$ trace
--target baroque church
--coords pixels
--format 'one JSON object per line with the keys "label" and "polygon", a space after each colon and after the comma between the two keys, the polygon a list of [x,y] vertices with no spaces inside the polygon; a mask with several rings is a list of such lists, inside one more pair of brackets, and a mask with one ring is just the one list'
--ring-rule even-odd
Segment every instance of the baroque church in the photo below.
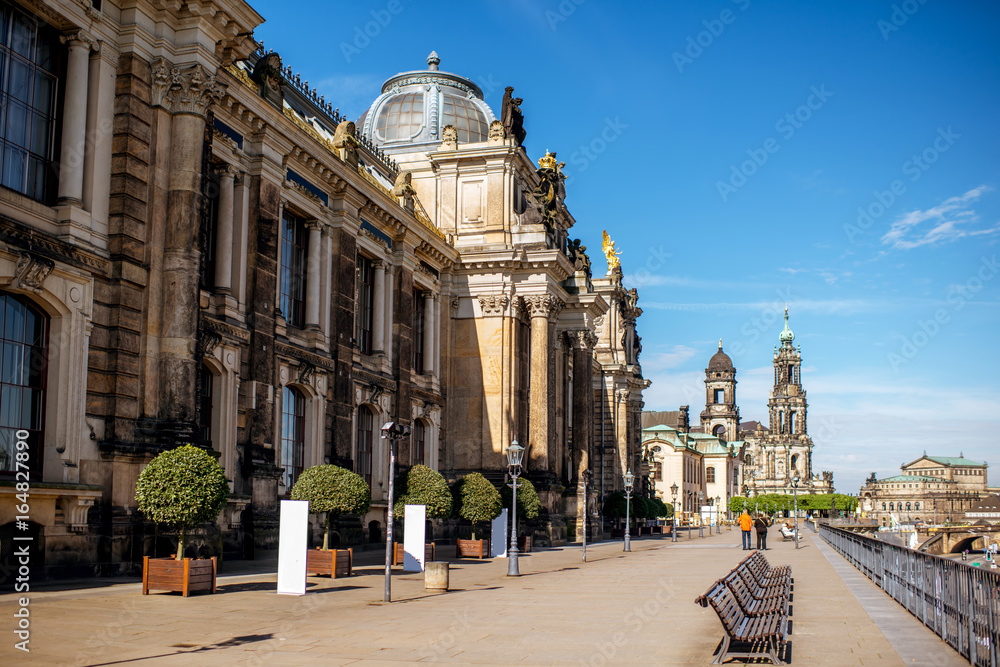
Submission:
{"label": "baroque church", "polygon": [[755,422],[741,422],[736,397],[736,371],[729,356],[723,351],[721,340],[718,352],[712,357],[706,370],[706,408],[701,414],[701,431],[724,438],[740,448],[742,459],[740,469],[741,481],[739,486],[744,495],[779,494],[793,494],[793,478],[799,477],[798,492],[808,494],[833,493],[833,477],[831,472],[814,473],[812,466],[813,442],[807,431],[807,400],[801,377],[801,346],[794,346],[794,334],[789,327],[787,307],[784,314],[784,326],[773,354],[774,377],[768,403],[768,426]]}
{"label": "baroque church", "polygon": [[[4,123],[0,207],[0,543],[8,545],[17,512],[16,472],[30,478],[33,566],[41,576],[135,573],[145,555],[164,555],[161,535],[135,510],[134,487],[139,471],[158,453],[189,441],[216,453],[230,484],[230,503],[192,548],[234,559],[276,547],[279,505],[305,467],[332,462],[357,472],[372,488],[371,512],[337,526],[340,544],[384,541],[391,451],[378,429],[390,420],[412,426],[412,437],[399,445],[396,473],[422,462],[453,480],[476,470],[500,484],[506,468],[504,452],[514,439],[527,448],[526,469],[545,507],[535,537],[555,544],[574,539],[586,517],[595,522],[603,496],[621,487],[623,471],[639,471],[642,394],[638,292],[625,289],[615,243],[605,233],[606,272],[596,273],[586,249],[598,241],[574,239],[561,162],[551,153],[530,158],[524,147],[526,102],[508,92],[492,106],[472,79],[441,70],[434,52],[421,68],[392,76],[356,123],[335,108],[336,90],[319,93],[251,35],[264,19],[243,0],[138,4],[113,1],[0,2],[0,53],[25,76],[3,78],[3,92],[25,118]],[[27,461],[14,450],[24,440]]]}

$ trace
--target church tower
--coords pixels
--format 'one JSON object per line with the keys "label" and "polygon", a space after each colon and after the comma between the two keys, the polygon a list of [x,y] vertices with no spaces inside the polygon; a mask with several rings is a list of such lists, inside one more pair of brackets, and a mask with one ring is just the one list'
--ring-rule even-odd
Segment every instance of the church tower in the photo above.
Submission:
{"label": "church tower", "polygon": [[806,394],[801,385],[801,346],[797,350],[793,344],[794,336],[788,325],[788,312],[786,306],[784,330],[779,335],[780,347],[776,347],[773,360],[774,368],[774,386],[768,402],[771,434],[779,436],[806,436],[807,431],[806,418],[807,407]]}
{"label": "church tower", "polygon": [[706,371],[706,407],[700,416],[703,432],[723,437],[727,442],[739,440],[739,410],[736,403],[736,371],[729,356],[724,353],[720,338],[718,351],[711,359]]}

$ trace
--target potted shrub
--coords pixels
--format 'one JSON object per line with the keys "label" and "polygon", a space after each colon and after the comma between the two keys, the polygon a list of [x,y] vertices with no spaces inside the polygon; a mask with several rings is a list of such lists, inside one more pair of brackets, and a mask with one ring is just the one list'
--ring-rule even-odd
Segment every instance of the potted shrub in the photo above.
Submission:
{"label": "potted shrub", "polygon": [[[539,515],[541,508],[541,503],[532,482],[524,477],[518,477],[517,514],[519,519],[529,520],[536,519]],[[531,534],[518,535],[518,547],[522,554],[532,551],[533,542]],[[510,507],[512,500],[512,489],[508,484],[504,484],[500,491],[503,505],[505,507]]]}
{"label": "potted shrub", "polygon": [[178,530],[178,544],[175,558],[143,558],[143,595],[152,590],[180,591],[186,598],[191,591],[208,590],[214,593],[216,586],[216,558],[206,559],[183,558],[188,531],[203,523],[215,521],[227,503],[229,490],[224,472],[214,457],[203,449],[187,444],[178,448],[160,453],[143,469],[138,478],[135,495],[139,510],[145,517],[159,525]]}
{"label": "potted shrub", "polygon": [[[445,479],[441,474],[422,464],[418,464],[410,469],[399,485],[401,491],[399,499],[394,508],[394,516],[405,519],[405,505],[425,505],[427,519],[441,519],[451,515],[453,507],[453,497]],[[403,562],[403,545],[395,542],[393,553],[393,565]],[[426,548],[425,561],[435,560],[435,549],[432,541]]]}
{"label": "potted shrub", "polygon": [[316,465],[303,471],[290,492],[290,499],[308,501],[310,513],[325,513],[323,547],[309,550],[307,554],[307,572],[329,575],[334,578],[351,575],[353,564],[353,549],[328,549],[331,520],[342,514],[350,514],[361,516],[368,512],[371,500],[369,486],[360,475],[336,465]]}
{"label": "potted shrub", "polygon": [[482,558],[489,554],[489,540],[476,540],[476,529],[479,525],[491,521],[500,515],[502,507],[500,493],[481,473],[473,472],[461,479],[456,486],[454,497],[458,516],[467,519],[473,524],[472,540],[457,539],[457,553],[458,557],[473,556]]}

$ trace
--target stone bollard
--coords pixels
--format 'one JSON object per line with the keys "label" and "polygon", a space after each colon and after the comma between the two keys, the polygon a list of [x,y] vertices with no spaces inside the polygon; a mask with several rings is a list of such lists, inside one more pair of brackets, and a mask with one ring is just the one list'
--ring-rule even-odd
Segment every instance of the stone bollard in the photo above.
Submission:
{"label": "stone bollard", "polygon": [[449,562],[445,561],[430,561],[425,564],[425,589],[432,590],[447,591],[449,587]]}

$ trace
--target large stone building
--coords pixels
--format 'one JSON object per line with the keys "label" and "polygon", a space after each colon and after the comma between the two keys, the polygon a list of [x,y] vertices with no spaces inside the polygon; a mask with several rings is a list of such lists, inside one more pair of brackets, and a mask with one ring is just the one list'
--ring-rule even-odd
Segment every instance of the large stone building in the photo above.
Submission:
{"label": "large stone building", "polygon": [[[157,547],[153,528],[134,509],[136,475],[155,454],[188,440],[217,452],[233,492],[216,528],[226,556],[246,555],[275,545],[278,503],[305,467],[330,462],[352,468],[372,485],[373,506],[361,525],[344,526],[343,541],[378,540],[384,536],[389,452],[378,428],[388,420],[413,425],[412,440],[399,448],[401,468],[422,462],[453,478],[476,469],[501,479],[506,448],[515,437],[529,449],[527,475],[535,481],[549,513],[541,530],[555,542],[566,538],[582,515],[584,470],[604,471],[590,496],[620,487],[620,469],[638,466],[643,380],[638,360],[637,293],[625,290],[612,243],[608,248],[609,273],[594,280],[585,247],[568,237],[574,220],[565,206],[561,164],[548,154],[535,166],[521,147],[523,118],[514,101],[504,99],[501,123],[470,79],[439,71],[434,53],[426,70],[396,75],[356,126],[251,37],[263,18],[242,0],[190,3],[4,2],[0,50],[13,73],[1,80],[8,104],[0,194],[0,296],[4,355],[0,393],[0,544],[15,529],[17,463],[27,466],[31,485],[30,532],[37,538],[34,564],[60,574],[129,572]],[[17,443],[27,442],[28,461],[18,460]]]}
{"label": "large stone building", "polygon": [[859,491],[859,508],[862,513],[885,524],[921,521],[930,523],[961,522],[967,511],[972,511],[991,493],[987,481],[988,464],[967,459],[961,454],[957,457],[928,456],[925,451],[920,458],[901,466],[899,475],[878,479],[873,472]]}
{"label": "large stone building", "polygon": [[757,495],[770,493],[793,494],[793,479],[799,477],[798,494],[815,494],[834,493],[833,476],[828,470],[817,474],[812,468],[813,441],[808,434],[807,399],[801,376],[801,346],[794,346],[794,333],[789,329],[787,307],[784,316],[784,327],[779,336],[779,345],[775,347],[773,358],[774,382],[768,402],[769,428],[755,422],[753,431],[741,431],[744,444],[742,474],[742,487],[746,495]]}

